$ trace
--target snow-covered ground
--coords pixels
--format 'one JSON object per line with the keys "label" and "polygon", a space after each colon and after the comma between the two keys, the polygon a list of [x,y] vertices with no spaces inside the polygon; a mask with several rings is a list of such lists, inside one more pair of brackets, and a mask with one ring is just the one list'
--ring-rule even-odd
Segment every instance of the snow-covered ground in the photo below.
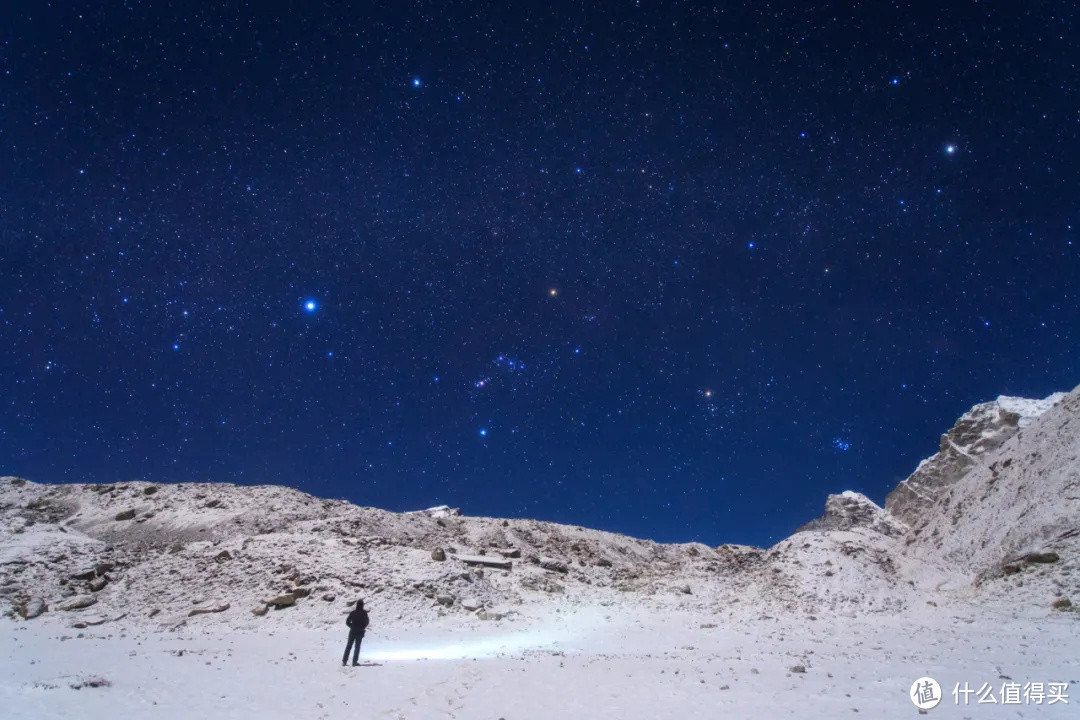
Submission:
{"label": "snow-covered ground", "polygon": [[[6,641],[0,659],[0,705],[6,718],[430,718],[545,720],[552,718],[775,718],[908,717],[919,713],[907,695],[912,681],[926,675],[940,682],[945,698],[930,714],[945,718],[1077,717],[1080,710],[1080,624],[1073,613],[1035,619],[928,609],[917,615],[825,620],[765,618],[704,628],[701,614],[658,614],[599,607],[502,628],[456,630],[448,625],[390,633],[379,629],[376,613],[361,656],[372,665],[344,668],[339,664],[346,634],[342,631],[274,631],[258,633],[183,628],[174,633],[101,631],[63,632],[45,625],[2,623]],[[1001,704],[1006,682],[1068,683],[1068,702]],[[966,707],[955,702],[951,691],[966,682],[973,691],[989,684],[997,704],[980,703],[973,693]],[[71,688],[95,679],[107,680],[108,686]]]}

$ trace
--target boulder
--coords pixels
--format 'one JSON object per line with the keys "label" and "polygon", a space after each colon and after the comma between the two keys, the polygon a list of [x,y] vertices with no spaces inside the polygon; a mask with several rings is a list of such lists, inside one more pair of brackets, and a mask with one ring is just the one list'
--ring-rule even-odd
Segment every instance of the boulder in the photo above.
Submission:
{"label": "boulder", "polygon": [[192,609],[188,614],[188,617],[204,614],[219,613],[231,608],[229,603],[226,603],[217,605],[207,606]]}
{"label": "boulder", "polygon": [[685,594],[692,594],[692,588],[687,584],[683,584],[678,587],[679,592]]}
{"label": "boulder", "polygon": [[1042,564],[1059,562],[1059,554],[1052,552],[1048,552],[1042,553],[1036,552],[1034,553],[1030,553],[1022,559],[1030,563],[1037,563]]}
{"label": "boulder", "polygon": [[513,561],[503,558],[483,555],[469,556],[459,555],[457,559],[468,565],[476,565],[492,567],[509,570],[512,569]]}
{"label": "boulder", "polygon": [[136,510],[131,509],[120,512],[115,517],[115,521],[125,521],[134,519],[136,516]]}
{"label": "boulder", "polygon": [[431,556],[432,560],[441,562],[446,560],[446,553],[444,549],[440,547],[438,547],[431,551]]}
{"label": "boulder", "polygon": [[97,598],[92,595],[77,595],[64,600],[56,604],[54,608],[59,611],[67,611],[85,608],[93,605],[97,602]]}
{"label": "boulder", "polygon": [[32,619],[37,617],[46,611],[47,607],[43,600],[39,598],[32,598],[18,607],[18,614],[25,619]]}
{"label": "boulder", "polygon": [[791,673],[806,673],[806,668],[802,665],[795,665],[790,668]]}
{"label": "boulder", "polygon": [[496,621],[501,620],[505,617],[505,613],[485,609],[475,614],[479,619],[487,621]]}
{"label": "boulder", "polygon": [[455,600],[454,596],[449,594],[444,593],[436,594],[436,600],[439,604],[444,606],[449,607],[453,605]]}
{"label": "boulder", "polygon": [[297,587],[291,590],[289,594],[293,595],[297,599],[305,598],[311,595],[312,591],[310,588],[304,587]]}
{"label": "boulder", "polygon": [[278,610],[295,605],[297,597],[291,593],[285,593],[274,598],[266,602],[266,604],[273,607]]}
{"label": "boulder", "polygon": [[562,573],[568,573],[568,565],[562,561],[547,557],[540,558],[540,567],[546,570]]}
{"label": "boulder", "polygon": [[159,488],[155,486],[150,486],[145,488],[143,492],[146,496],[152,495],[158,492]]}
{"label": "boulder", "polygon": [[88,582],[88,586],[91,591],[98,592],[104,588],[108,582],[108,578],[103,575],[94,578]]}
{"label": "boulder", "polygon": [[86,567],[78,570],[71,574],[70,578],[76,580],[90,580],[96,576],[97,572],[95,567]]}
{"label": "boulder", "polygon": [[327,593],[329,594],[325,594],[320,598],[323,600],[329,602],[333,602],[336,598],[335,594],[331,594]]}
{"label": "boulder", "polygon": [[232,555],[230,554],[228,550],[223,550],[217,554],[214,559],[219,563],[228,561],[232,559]]}
{"label": "boulder", "polygon": [[1051,604],[1051,606],[1053,609],[1065,611],[1071,609],[1071,603],[1070,599],[1065,597],[1061,597],[1054,600]]}
{"label": "boulder", "polygon": [[599,558],[596,562],[597,567],[612,567],[612,562],[606,558]]}
{"label": "boulder", "polygon": [[505,549],[497,551],[504,557],[509,558],[516,559],[521,557],[521,553],[520,549],[514,548],[509,549]]}
{"label": "boulder", "polygon": [[483,603],[478,599],[474,597],[470,597],[460,602],[461,607],[468,611],[474,611],[483,607]]}
{"label": "boulder", "polygon": [[269,606],[265,604],[254,607],[251,611],[252,614],[256,616],[264,616],[268,611]]}

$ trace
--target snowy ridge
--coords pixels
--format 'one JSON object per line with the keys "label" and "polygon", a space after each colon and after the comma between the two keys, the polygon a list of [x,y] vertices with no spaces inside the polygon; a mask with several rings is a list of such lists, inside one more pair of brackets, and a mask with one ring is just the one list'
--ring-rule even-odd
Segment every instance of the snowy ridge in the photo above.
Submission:
{"label": "snowy ridge", "polygon": [[[860,614],[898,612],[929,600],[940,604],[969,598],[972,578],[1020,551],[1034,551],[1072,528],[1078,515],[1075,462],[1079,411],[1076,391],[1037,401],[1007,398],[974,407],[942,439],[942,450],[896,489],[883,510],[863,495],[849,491],[828,497],[824,514],[768,550],[742,546],[668,545],[582,528],[528,520],[469,517],[448,506],[401,514],[318,498],[289,488],[208,483],[44,486],[11,477],[0,479],[0,595],[19,611],[34,599],[47,608],[83,595],[104,615],[128,611],[127,622],[165,629],[192,622],[254,628],[269,624],[333,625],[356,596],[372,597],[386,608],[392,621],[408,627],[450,614],[466,622],[503,622],[508,616],[541,613],[553,604],[583,607],[614,603],[737,615],[776,612]],[[74,617],[50,612],[48,621],[72,622]],[[192,609],[229,608],[192,616]]]}
{"label": "snowy ridge", "polygon": [[1042,399],[1033,399],[1011,396],[999,396],[996,401],[999,406],[1007,412],[1015,413],[1019,416],[1018,425],[1022,428],[1030,425],[1032,421],[1058,404],[1065,398],[1066,393],[1059,392]]}
{"label": "snowy ridge", "polygon": [[[1004,398],[972,408],[942,439],[940,451],[894,491],[884,509],[852,490],[827,497],[824,514],[770,548],[692,543],[668,545],[577,527],[529,520],[470,517],[447,505],[401,514],[313,497],[290,488],[206,483],[48,486],[12,477],[0,477],[0,595],[8,605],[10,670],[0,682],[0,704],[14,717],[144,715],[151,696],[160,717],[220,716],[331,717],[362,705],[379,718],[712,717],[720,707],[741,716],[829,718],[864,710],[885,718],[911,712],[904,685],[933,666],[944,687],[986,671],[1033,680],[1071,679],[1080,668],[1080,615],[1070,610],[1080,595],[1080,389],[1041,401]],[[385,682],[364,686],[362,701],[350,677],[325,672],[337,660],[343,617],[361,596],[373,615],[363,657],[382,665]],[[49,659],[64,656],[71,671],[57,671]],[[1041,715],[1069,717],[1068,705]],[[979,717],[1013,717],[988,710]]]}
{"label": "snowy ridge", "polygon": [[1023,427],[1027,427],[1065,397],[1065,393],[1057,393],[1041,400],[1001,396],[997,400],[979,404],[960,417],[951,429],[941,437],[939,451],[921,462],[913,473],[888,495],[885,506],[890,515],[900,522],[910,524],[917,523],[944,491],[978,464],[982,456],[997,449]]}

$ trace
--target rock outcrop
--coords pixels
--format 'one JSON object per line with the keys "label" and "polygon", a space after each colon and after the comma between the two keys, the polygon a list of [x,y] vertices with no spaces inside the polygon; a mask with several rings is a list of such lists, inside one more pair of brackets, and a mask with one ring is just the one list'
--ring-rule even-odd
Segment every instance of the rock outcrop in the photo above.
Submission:
{"label": "rock outcrop", "polygon": [[824,515],[801,526],[795,532],[817,531],[848,530],[859,527],[866,528],[885,535],[894,536],[900,535],[904,530],[903,525],[896,521],[892,516],[861,493],[846,491],[839,494],[828,495]]}
{"label": "rock outcrop", "polygon": [[949,431],[941,436],[938,452],[921,463],[911,476],[902,482],[886,498],[885,508],[892,517],[910,526],[919,522],[927,511],[943,496],[944,492],[977,465],[981,457],[998,448],[1025,426],[1059,402],[1065,393],[1058,393],[1039,401],[1003,396],[996,400],[977,405],[963,415]]}

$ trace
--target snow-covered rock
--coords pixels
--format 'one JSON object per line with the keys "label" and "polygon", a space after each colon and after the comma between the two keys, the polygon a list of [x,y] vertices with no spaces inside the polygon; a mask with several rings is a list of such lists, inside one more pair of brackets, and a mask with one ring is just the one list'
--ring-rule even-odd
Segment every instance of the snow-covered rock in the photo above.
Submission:
{"label": "snow-covered rock", "polygon": [[830,495],[827,497],[824,515],[801,526],[796,532],[835,530],[848,530],[858,527],[867,528],[885,535],[899,535],[904,531],[903,526],[881,508],[863,494],[852,491],[844,491],[843,493]]}
{"label": "snow-covered rock", "polygon": [[53,607],[58,611],[66,611],[82,609],[96,604],[97,598],[92,595],[77,595],[59,602]]}
{"label": "snow-covered rock", "polygon": [[998,448],[1017,433],[1020,428],[1026,426],[1062,400],[1064,393],[1058,393],[1041,400],[1001,396],[996,400],[977,405],[958,419],[955,425],[941,437],[939,451],[922,462],[913,473],[888,495],[885,507],[891,516],[909,525],[917,524],[925,512],[955,483],[977,464],[982,456]]}
{"label": "snow-covered rock", "polygon": [[1006,581],[1015,595],[1041,591],[1056,582],[1060,587],[1080,587],[1080,438],[1080,389],[1058,397],[1052,405],[1041,404],[1042,412],[992,450],[983,454],[963,476],[941,491],[934,504],[909,522],[908,552],[917,558],[937,557],[970,576],[975,576],[978,584],[1005,574],[1004,566],[1038,553],[1058,555],[1059,561],[1048,563],[1019,562],[1022,572]]}

